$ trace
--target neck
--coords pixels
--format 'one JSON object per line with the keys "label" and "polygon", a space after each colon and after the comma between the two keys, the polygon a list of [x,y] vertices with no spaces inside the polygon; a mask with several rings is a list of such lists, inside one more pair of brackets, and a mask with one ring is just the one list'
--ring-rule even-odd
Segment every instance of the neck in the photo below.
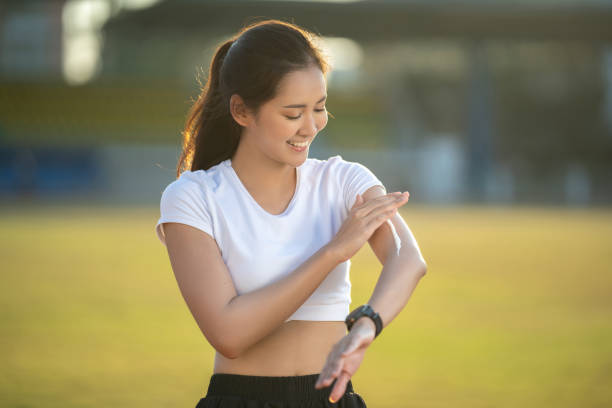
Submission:
{"label": "neck", "polygon": [[266,196],[284,196],[288,190],[294,191],[297,180],[297,172],[296,168],[288,164],[274,160],[260,152],[258,149],[247,146],[243,143],[240,143],[236,152],[231,159],[231,165],[242,182],[249,191]]}

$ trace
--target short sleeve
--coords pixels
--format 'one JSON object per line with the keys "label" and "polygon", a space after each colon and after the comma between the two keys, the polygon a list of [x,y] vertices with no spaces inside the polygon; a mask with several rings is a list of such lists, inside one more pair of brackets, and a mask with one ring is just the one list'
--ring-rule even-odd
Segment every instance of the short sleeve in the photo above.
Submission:
{"label": "short sleeve", "polygon": [[162,244],[166,245],[163,223],[170,222],[174,222],[189,225],[205,232],[214,238],[211,217],[206,204],[203,188],[198,183],[191,180],[179,178],[168,185],[163,191],[160,202],[160,217],[155,227],[157,235]]}
{"label": "short sleeve", "polygon": [[376,176],[372,171],[361,163],[343,160],[341,156],[337,155],[333,159],[337,161],[338,168],[337,168],[340,185],[343,194],[344,202],[348,212],[356,200],[357,194],[363,194],[366,190],[375,185],[381,185],[386,192],[384,184]]}

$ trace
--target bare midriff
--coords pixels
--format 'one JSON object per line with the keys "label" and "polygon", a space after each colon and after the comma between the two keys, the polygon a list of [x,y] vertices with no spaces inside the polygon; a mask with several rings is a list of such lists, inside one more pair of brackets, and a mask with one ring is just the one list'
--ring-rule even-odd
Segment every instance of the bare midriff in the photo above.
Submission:
{"label": "bare midriff", "polygon": [[320,373],[332,348],[347,332],[346,326],[343,321],[319,321],[291,320],[282,324],[279,328],[234,359],[228,359],[217,351],[215,356],[214,373],[224,373],[263,376],[293,376],[315,374]]}

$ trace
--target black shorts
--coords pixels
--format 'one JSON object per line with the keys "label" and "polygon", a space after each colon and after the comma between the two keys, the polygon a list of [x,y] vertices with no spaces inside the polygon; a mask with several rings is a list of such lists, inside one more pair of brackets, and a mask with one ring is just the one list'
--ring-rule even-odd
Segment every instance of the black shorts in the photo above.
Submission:
{"label": "black shorts", "polygon": [[288,408],[325,408],[330,407],[353,408],[367,408],[364,400],[359,394],[355,393],[351,380],[347,383],[344,395],[333,404],[328,399],[336,380],[327,387],[315,390],[314,386],[319,374],[315,374],[296,376],[257,376],[221,373],[215,373],[211,376],[206,396],[200,399],[196,406],[196,408]]}

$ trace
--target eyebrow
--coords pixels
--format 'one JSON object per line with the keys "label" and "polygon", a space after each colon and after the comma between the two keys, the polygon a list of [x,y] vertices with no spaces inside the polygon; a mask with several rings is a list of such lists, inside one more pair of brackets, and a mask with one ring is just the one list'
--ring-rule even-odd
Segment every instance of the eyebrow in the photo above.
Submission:
{"label": "eyebrow", "polygon": [[[304,104],[292,104],[294,105],[290,105],[282,106],[285,108],[303,108],[307,106]],[[326,95],[321,98],[321,99],[316,102],[317,104],[324,101],[326,99],[327,95]]]}

